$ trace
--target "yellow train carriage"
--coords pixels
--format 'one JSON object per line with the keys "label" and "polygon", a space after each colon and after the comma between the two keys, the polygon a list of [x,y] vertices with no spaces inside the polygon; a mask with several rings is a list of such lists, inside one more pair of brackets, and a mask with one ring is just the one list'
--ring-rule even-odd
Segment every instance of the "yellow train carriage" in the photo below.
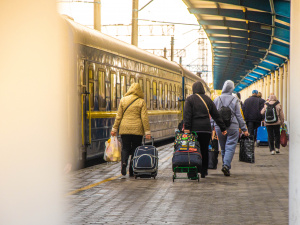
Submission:
{"label": "yellow train carriage", "polygon": [[196,81],[200,81],[204,84],[207,94],[210,95],[209,89],[205,82],[200,78],[182,67],[176,63],[155,55],[99,32],[76,23],[69,18],[65,18],[66,23],[74,53],[70,61],[70,70],[74,72],[74,88],[73,95],[69,98],[75,103],[70,107],[70,111],[76,115],[77,124],[74,129],[78,137],[77,149],[74,149],[74,159],[82,166],[85,161],[102,156],[105,148],[105,142],[110,136],[110,132],[116,115],[120,100],[125,94],[132,83],[136,82],[140,83],[145,95],[145,100],[147,105],[152,136],[157,140],[167,139],[174,136],[174,131],[182,117],[182,104],[185,98],[192,93],[192,84]]}

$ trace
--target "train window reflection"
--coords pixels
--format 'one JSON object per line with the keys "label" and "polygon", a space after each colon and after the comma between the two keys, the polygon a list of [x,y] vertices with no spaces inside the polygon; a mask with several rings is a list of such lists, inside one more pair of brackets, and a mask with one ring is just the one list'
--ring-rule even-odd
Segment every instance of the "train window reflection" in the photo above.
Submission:
{"label": "train window reflection", "polygon": [[151,107],[151,93],[150,82],[147,78],[146,83],[146,99],[147,109],[150,109]]}
{"label": "train window reflection", "polygon": [[153,109],[157,109],[157,102],[158,98],[157,93],[157,83],[155,82],[154,81],[152,86],[153,98]]}
{"label": "train window reflection", "polygon": [[143,79],[139,79],[138,81],[143,92],[144,94],[144,86]]}
{"label": "train window reflection", "polygon": [[172,86],[170,83],[169,87],[169,91],[168,98],[169,103],[167,104],[169,104],[169,108],[172,109],[173,103],[172,105],[173,95],[172,90]]}
{"label": "train window reflection", "polygon": [[136,82],[135,78],[136,77],[132,76],[130,78],[130,85],[131,85]]}
{"label": "train window reflection", "polygon": [[126,85],[127,87],[126,82],[126,76],[125,75],[121,75],[121,98],[122,98],[125,96],[126,92]]}
{"label": "train window reflection", "polygon": [[165,84],[164,89],[164,105],[165,109],[168,109],[169,105],[168,104],[168,96],[169,98],[168,94],[169,96],[168,84]]}
{"label": "train window reflection", "polygon": [[115,73],[113,71],[111,74],[111,110],[116,110],[117,108],[117,90],[116,86],[117,82],[117,77]]}
{"label": "train window reflection", "polygon": [[105,109],[106,105],[106,101],[105,97],[106,99],[105,92],[105,72],[100,70],[98,72],[99,91],[99,101],[98,99],[99,105],[99,110],[104,109]]}
{"label": "train window reflection", "polygon": [[116,95],[117,99],[117,106],[118,108],[119,104],[121,97],[121,93],[120,80],[120,76],[118,73],[116,83],[116,89],[117,97]]}
{"label": "train window reflection", "polygon": [[90,102],[90,106],[91,110],[94,110],[94,73],[92,69],[89,69],[88,73],[89,75],[89,87],[90,99],[89,97]]}
{"label": "train window reflection", "polygon": [[163,109],[164,105],[163,107],[164,94],[163,89],[163,85],[160,81],[159,83],[159,94],[158,98],[159,104],[159,109]]}

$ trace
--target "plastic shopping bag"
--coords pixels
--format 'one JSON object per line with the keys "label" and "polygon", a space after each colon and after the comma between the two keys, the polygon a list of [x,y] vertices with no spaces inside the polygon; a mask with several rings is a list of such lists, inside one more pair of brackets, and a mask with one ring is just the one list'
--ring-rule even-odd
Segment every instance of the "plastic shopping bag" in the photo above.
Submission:
{"label": "plastic shopping bag", "polygon": [[281,147],[286,147],[287,145],[287,138],[286,131],[284,130],[281,131],[280,140],[280,144],[283,146]]}
{"label": "plastic shopping bag", "polygon": [[104,160],[108,162],[116,162],[121,161],[121,145],[116,136],[112,136],[109,140],[105,142],[105,149],[104,156]]}

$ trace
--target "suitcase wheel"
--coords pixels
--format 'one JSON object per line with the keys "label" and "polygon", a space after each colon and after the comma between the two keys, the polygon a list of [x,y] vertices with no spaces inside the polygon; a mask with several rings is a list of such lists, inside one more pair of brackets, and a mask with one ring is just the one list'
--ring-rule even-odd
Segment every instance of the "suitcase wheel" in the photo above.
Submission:
{"label": "suitcase wheel", "polygon": [[256,147],[259,147],[260,145],[260,141],[258,139],[256,142]]}

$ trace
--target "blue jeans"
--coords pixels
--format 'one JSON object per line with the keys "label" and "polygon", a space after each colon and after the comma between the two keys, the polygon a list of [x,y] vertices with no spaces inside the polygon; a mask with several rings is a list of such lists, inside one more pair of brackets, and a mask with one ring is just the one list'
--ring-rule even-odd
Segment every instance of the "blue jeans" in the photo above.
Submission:
{"label": "blue jeans", "polygon": [[216,132],[219,139],[219,141],[221,148],[221,152],[222,156],[223,164],[224,165],[228,166],[229,169],[231,169],[231,163],[235,152],[236,146],[238,142],[239,134],[239,130],[237,129],[228,129],[227,131],[227,135],[222,135],[222,133],[220,129],[216,128]]}

